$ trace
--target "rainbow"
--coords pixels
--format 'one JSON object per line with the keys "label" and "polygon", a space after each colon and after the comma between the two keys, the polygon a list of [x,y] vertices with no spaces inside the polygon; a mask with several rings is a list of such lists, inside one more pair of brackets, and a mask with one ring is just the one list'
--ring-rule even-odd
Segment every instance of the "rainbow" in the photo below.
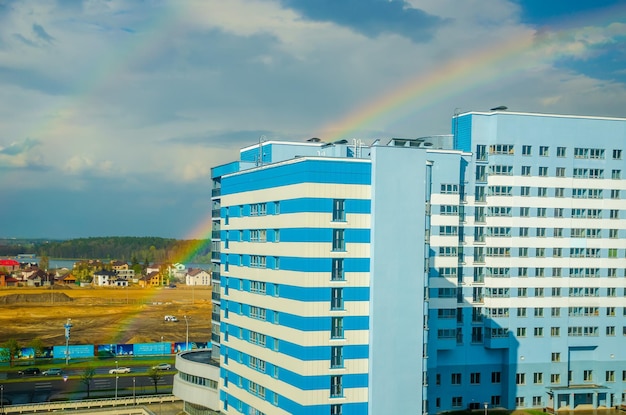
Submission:
{"label": "rainbow", "polygon": [[558,58],[570,56],[567,50],[555,50],[553,39],[566,39],[577,32],[583,26],[598,23],[607,27],[615,23],[617,16],[626,17],[626,4],[619,4],[612,7],[600,10],[592,14],[581,15],[579,19],[567,21],[567,27],[557,31],[541,30],[543,31],[528,30],[516,37],[502,40],[487,48],[482,49],[433,67],[428,71],[400,84],[393,89],[357,108],[339,120],[324,127],[318,131],[316,136],[325,137],[325,141],[331,142],[341,138],[352,138],[355,133],[417,112],[426,107],[442,101],[447,98],[492,82],[496,79],[514,75],[542,64],[542,57]]}

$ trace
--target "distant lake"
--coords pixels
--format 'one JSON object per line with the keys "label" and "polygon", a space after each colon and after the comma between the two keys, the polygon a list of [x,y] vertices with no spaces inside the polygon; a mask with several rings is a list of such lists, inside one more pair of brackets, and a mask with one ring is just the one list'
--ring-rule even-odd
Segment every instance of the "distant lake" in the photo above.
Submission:
{"label": "distant lake", "polygon": [[[79,260],[71,260],[59,259],[49,258],[49,269],[66,268],[72,270],[75,262],[81,261]],[[200,268],[205,270],[209,270],[212,264],[187,263],[183,265],[185,265],[187,269],[194,268]],[[34,258],[16,258],[17,261],[22,262],[31,262],[40,263],[40,257],[36,257]],[[101,260],[104,262],[108,262],[110,260]]]}

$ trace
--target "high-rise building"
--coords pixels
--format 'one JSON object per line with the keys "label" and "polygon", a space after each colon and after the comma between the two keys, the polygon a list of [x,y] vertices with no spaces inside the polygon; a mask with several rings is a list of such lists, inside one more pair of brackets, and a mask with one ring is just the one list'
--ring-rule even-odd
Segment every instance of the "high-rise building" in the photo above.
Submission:
{"label": "high-rise building", "polygon": [[465,408],[520,407],[559,408],[616,406],[626,401],[626,350],[620,346],[626,333],[626,231],[622,148],[626,142],[626,119],[518,113],[494,111],[459,114],[452,119],[452,135],[389,140],[364,147],[358,140],[324,143],[316,138],[304,143],[264,142],[242,149],[239,161],[213,168],[213,248],[214,268],[213,351],[220,356],[220,398],[223,412],[230,414],[346,414],[432,413]]}

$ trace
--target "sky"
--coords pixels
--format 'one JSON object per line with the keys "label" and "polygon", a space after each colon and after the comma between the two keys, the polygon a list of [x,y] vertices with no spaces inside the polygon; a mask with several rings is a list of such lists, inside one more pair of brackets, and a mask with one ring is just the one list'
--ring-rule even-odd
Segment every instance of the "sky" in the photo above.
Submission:
{"label": "sky", "polygon": [[626,2],[603,0],[226,0],[0,0],[0,237],[60,239],[103,236],[154,236],[182,239],[207,238],[210,213],[210,167],[237,160],[239,148],[256,143],[263,134],[267,140],[289,140],[357,138],[368,144],[378,138],[411,137],[449,133],[453,113],[485,110],[505,104],[511,111],[626,117]]}

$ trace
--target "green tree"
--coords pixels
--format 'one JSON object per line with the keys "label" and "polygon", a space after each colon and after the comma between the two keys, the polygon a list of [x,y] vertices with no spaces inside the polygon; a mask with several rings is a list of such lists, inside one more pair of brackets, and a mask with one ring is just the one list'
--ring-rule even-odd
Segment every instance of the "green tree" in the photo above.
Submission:
{"label": "green tree", "polygon": [[48,270],[49,266],[49,258],[46,254],[42,254],[41,259],[40,257],[39,268],[41,269]]}
{"label": "green tree", "polygon": [[91,382],[95,374],[95,368],[90,366],[84,369],[80,376],[80,382],[84,384],[86,386],[87,390],[87,398],[91,397],[90,396],[90,390]]}
{"label": "green tree", "polygon": [[2,344],[2,361],[9,361],[11,368],[15,359],[19,354],[21,350],[21,346],[19,344],[17,340],[12,338],[8,340]]}
{"label": "green tree", "polygon": [[158,382],[162,377],[161,371],[155,368],[150,368],[147,373],[149,378],[150,378],[153,383],[155,391],[155,395],[156,394],[158,393],[157,386]]}

